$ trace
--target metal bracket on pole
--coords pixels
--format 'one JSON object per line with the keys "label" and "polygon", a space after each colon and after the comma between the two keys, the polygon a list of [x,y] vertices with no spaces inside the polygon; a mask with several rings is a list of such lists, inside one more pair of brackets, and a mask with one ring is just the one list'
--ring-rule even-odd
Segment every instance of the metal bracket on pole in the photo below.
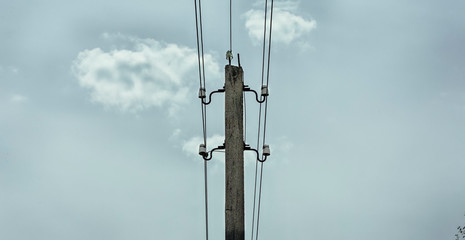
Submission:
{"label": "metal bracket on pole", "polygon": [[212,97],[213,94],[216,93],[220,93],[225,92],[225,90],[224,85],[222,89],[219,89],[210,93],[209,96],[209,100],[207,102],[204,100],[206,97],[206,92],[205,88],[200,88],[199,91],[199,96],[197,97],[201,98],[203,104],[207,105],[211,103]]}
{"label": "metal bracket on pole", "polygon": [[256,91],[249,88],[248,85],[244,85],[243,90],[243,91],[247,92],[252,92],[254,93],[256,97],[256,101],[259,103],[263,103],[266,99],[269,94],[268,89],[269,88],[265,85],[263,85],[261,91],[261,96],[259,100],[258,95],[258,93]]}
{"label": "metal bracket on pole", "polygon": [[254,151],[257,155],[257,160],[260,162],[265,162],[267,158],[270,154],[270,150],[269,145],[264,144],[263,147],[263,154],[262,152],[263,159],[259,158],[259,154],[260,155],[257,149],[254,149],[250,147],[250,145],[244,143],[244,151]]}
{"label": "metal bracket on pole", "polygon": [[204,160],[208,161],[212,159],[213,152],[219,150],[223,150],[225,149],[225,145],[223,142],[223,145],[218,147],[214,148],[208,152],[207,153],[205,144],[200,144],[199,151],[199,155],[201,155],[202,156]]}

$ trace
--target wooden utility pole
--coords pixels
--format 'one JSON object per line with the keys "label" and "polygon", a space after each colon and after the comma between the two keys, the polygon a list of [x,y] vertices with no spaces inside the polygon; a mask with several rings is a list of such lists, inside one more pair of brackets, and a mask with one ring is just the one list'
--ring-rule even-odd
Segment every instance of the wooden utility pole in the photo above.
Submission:
{"label": "wooden utility pole", "polygon": [[225,173],[226,182],[225,191],[225,232],[226,240],[245,240],[244,221],[244,153],[243,128],[243,68],[226,64],[225,69],[225,150],[226,154]]}

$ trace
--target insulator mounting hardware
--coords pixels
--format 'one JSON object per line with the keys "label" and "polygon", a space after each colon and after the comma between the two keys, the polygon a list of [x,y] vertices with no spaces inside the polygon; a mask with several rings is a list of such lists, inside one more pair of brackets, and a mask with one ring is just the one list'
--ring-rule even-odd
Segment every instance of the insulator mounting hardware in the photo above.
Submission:
{"label": "insulator mounting hardware", "polygon": [[268,87],[266,85],[262,85],[261,90],[261,95],[265,97],[269,95]]}
{"label": "insulator mounting hardware", "polygon": [[271,154],[269,145],[265,144],[263,146],[263,155],[266,156],[270,156]]}
{"label": "insulator mounting hardware", "polygon": [[251,145],[245,144],[244,145],[244,151],[254,151],[257,155],[257,160],[260,162],[265,162],[268,156],[270,156],[270,150],[269,145],[265,144],[263,146],[263,150],[262,154],[263,158],[262,159],[258,156],[260,155],[257,149],[254,149],[249,146]]}
{"label": "insulator mounting hardware", "polygon": [[226,59],[228,60],[229,64],[230,66],[231,64],[231,62],[233,58],[233,55],[231,50],[228,50],[226,53]]}
{"label": "insulator mounting hardware", "polygon": [[206,150],[206,145],[204,144],[200,144],[199,149],[199,156],[200,154],[203,158],[203,159],[207,161],[212,159],[213,152],[219,150],[223,150],[225,149],[225,145],[223,142],[223,145],[219,146],[215,148],[214,148],[208,152]]}
{"label": "insulator mounting hardware", "polygon": [[200,88],[199,91],[198,97],[202,99],[206,97],[206,92],[205,88]]}
{"label": "insulator mounting hardware", "polygon": [[206,145],[204,144],[200,144],[199,149],[199,155],[204,156],[208,155],[207,154],[206,149]]}
{"label": "insulator mounting hardware", "polygon": [[205,101],[206,96],[206,92],[205,88],[201,88],[199,89],[199,93],[198,97],[201,98],[203,104],[207,105],[211,103],[213,93],[220,93],[225,92],[225,88],[223,87],[224,88],[220,89],[214,91],[209,94],[208,101]]}
{"label": "insulator mounting hardware", "polygon": [[265,85],[264,84],[261,88],[261,96],[259,100],[258,95],[258,93],[256,91],[249,88],[248,85],[244,85],[243,87],[243,91],[253,92],[254,93],[256,97],[256,101],[259,103],[263,103],[266,99],[269,94],[268,87]]}
{"label": "insulator mounting hardware", "polygon": [[238,62],[238,66],[241,67],[240,60],[240,56],[238,52],[237,56]]}

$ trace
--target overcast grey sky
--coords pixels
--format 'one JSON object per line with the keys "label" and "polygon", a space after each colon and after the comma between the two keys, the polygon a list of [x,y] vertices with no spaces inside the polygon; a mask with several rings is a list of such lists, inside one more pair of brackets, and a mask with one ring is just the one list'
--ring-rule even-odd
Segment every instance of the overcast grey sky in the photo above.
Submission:
{"label": "overcast grey sky", "polygon": [[[161,1],[134,0],[130,2],[100,1],[12,1],[0,0],[0,239],[10,240],[139,239],[204,239],[203,161],[196,153],[202,132],[198,90],[194,6],[191,0]],[[260,239],[274,240],[337,239],[369,240],[454,239],[457,226],[465,224],[465,0],[344,1],[276,1],[270,75],[270,90],[267,139],[273,155],[265,163],[260,229]],[[233,52],[240,53],[246,83],[256,90],[260,86],[262,13],[264,2],[233,1]],[[224,54],[229,47],[228,1],[202,0],[206,57],[207,90],[211,91],[223,87]],[[210,239],[223,239],[224,160],[220,153],[209,163]],[[212,147],[223,140],[223,99],[218,96],[208,108],[208,137]],[[254,161],[246,156],[246,232],[250,234]],[[251,98],[247,98],[247,142],[255,144],[257,106]]]}

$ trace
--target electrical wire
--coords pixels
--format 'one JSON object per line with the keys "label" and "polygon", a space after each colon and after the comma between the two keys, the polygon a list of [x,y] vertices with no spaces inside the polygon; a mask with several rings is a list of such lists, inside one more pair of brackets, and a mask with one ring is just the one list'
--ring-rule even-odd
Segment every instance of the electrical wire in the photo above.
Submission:
{"label": "electrical wire", "polygon": [[208,240],[208,176],[208,168],[207,162],[208,161],[204,160],[204,180],[205,198],[205,206],[206,212],[205,210],[206,228],[206,240]]}
{"label": "electrical wire", "polygon": [[[268,12],[267,7],[268,5],[267,0],[265,0],[264,20],[263,39],[262,60],[261,79],[261,83],[260,87],[263,86],[264,81],[265,59],[266,40],[267,12]],[[256,161],[255,169],[254,184],[254,193],[253,208],[252,225],[251,240],[253,240],[255,228],[255,224],[256,202],[257,185],[258,167],[258,161]],[[262,120],[261,116],[262,112],[262,103],[260,103],[259,106],[258,130],[257,137],[257,145],[256,149],[258,150],[260,145],[260,140],[261,124]]]}
{"label": "electrical wire", "polygon": [[[264,20],[263,39],[262,60],[261,79],[261,83],[260,87],[263,86],[264,80],[265,59],[266,39],[267,13],[267,9],[268,3],[267,5],[267,0],[265,0]],[[256,161],[255,169],[254,184],[254,195],[253,206],[252,223],[251,240],[253,240],[255,228],[255,224],[256,202],[257,185],[258,167],[258,162],[260,161]],[[256,149],[258,150],[260,145],[260,138],[261,126],[262,118],[261,120],[262,107],[262,103],[260,103],[259,106],[258,130],[257,137],[257,145]]]}
{"label": "electrical wire", "polygon": [[[202,81],[202,76],[200,54],[199,32],[198,15],[197,2],[198,1],[194,0],[195,8],[195,14],[196,32],[197,52],[198,62],[199,82],[200,88],[204,87],[203,86]],[[202,116],[203,118],[203,113]]]}
{"label": "electrical wire", "polygon": [[[271,43],[272,39],[272,28],[273,10],[273,0],[271,0],[271,5],[270,24],[269,38],[268,45],[268,54],[267,73],[267,86],[269,85],[269,81],[270,63]],[[265,103],[265,109],[264,126],[263,143],[265,143],[266,135],[267,114],[268,99],[269,98],[266,98]]]}
{"label": "electrical wire", "polygon": [[[199,0],[198,7],[197,6],[197,0],[194,0],[195,9],[196,27],[196,33],[197,47],[198,59],[199,81],[200,89],[205,89],[205,67],[204,54],[203,35],[203,31],[201,9],[201,0]],[[206,239],[208,240],[209,234],[208,225],[208,170],[207,161],[204,161],[204,182],[205,204],[205,219],[206,223],[205,227],[206,235]],[[206,114],[206,107],[203,103],[201,98],[202,125],[203,131],[203,138],[205,146],[207,145],[206,138],[207,133],[206,130],[206,121],[207,123]],[[199,24],[200,26],[200,42],[199,39]]]}
{"label": "electrical wire", "polygon": [[[270,64],[272,27],[273,15],[274,2],[275,1],[271,0],[270,19],[270,23],[269,32],[267,62],[266,86],[269,87],[269,80]],[[260,215],[261,198],[263,179],[263,162],[260,162],[260,172],[259,183],[258,198],[257,211],[256,230],[256,234],[255,239],[258,240]],[[267,6],[267,0],[265,2],[265,13],[264,36],[263,47],[262,70],[262,85],[263,87],[264,75],[264,63],[265,55],[266,33]],[[266,98],[265,101],[264,115],[263,134],[263,138],[262,143],[264,144],[266,141],[266,134],[267,114],[268,98]],[[257,172],[258,160],[256,163],[255,179],[254,196],[254,213],[253,220],[255,216],[255,207],[257,179]],[[262,111],[261,110],[262,105],[260,103],[259,124],[259,130],[257,144],[257,150],[259,146],[260,131],[261,115]],[[253,236],[254,226],[252,224],[252,240],[253,240]],[[252,223],[254,224],[254,219]]]}
{"label": "electrical wire", "polygon": [[[205,88],[205,68],[203,38],[203,31],[201,9],[201,4],[200,0],[198,0],[199,2],[199,6],[197,9],[197,0],[194,0],[195,6],[196,29],[197,44],[198,60],[198,64],[199,78],[200,88],[206,89]],[[206,134],[207,136],[206,127],[206,107],[201,100],[202,118],[204,144],[206,144]],[[199,28],[200,30],[200,41],[199,38]]]}
{"label": "electrical wire", "polygon": [[[274,2],[275,1],[271,0],[270,19],[269,39],[268,42],[268,53],[267,74],[267,84],[265,85],[269,86],[269,82],[270,62],[271,49],[272,37],[272,30],[273,14]],[[260,182],[258,203],[257,220],[256,240],[258,240],[259,228],[260,211],[261,201],[262,186],[263,180],[263,162],[261,162]],[[265,103],[264,121],[263,138],[263,144],[265,143],[266,139],[267,114],[268,100],[268,98],[266,98]]]}
{"label": "electrical wire", "polygon": [[252,225],[251,239],[253,240],[254,233],[255,227],[254,229],[255,218],[255,214],[256,196],[257,178],[258,162],[260,161],[256,160],[255,171],[254,189],[254,193],[253,208]]}
{"label": "electrical wire", "polygon": [[229,49],[231,52],[232,54],[232,0],[228,1],[230,2],[229,11],[230,9],[229,13],[230,12],[229,17],[229,21],[230,25],[229,23],[230,37],[230,49]]}
{"label": "electrical wire", "polygon": [[257,213],[257,217],[256,234],[256,238],[254,239],[258,240],[259,230],[260,214],[261,200],[262,186],[263,180],[262,182],[263,176],[263,166],[264,166],[263,162],[260,162],[260,174],[259,189],[258,204],[257,209],[258,207]]}

